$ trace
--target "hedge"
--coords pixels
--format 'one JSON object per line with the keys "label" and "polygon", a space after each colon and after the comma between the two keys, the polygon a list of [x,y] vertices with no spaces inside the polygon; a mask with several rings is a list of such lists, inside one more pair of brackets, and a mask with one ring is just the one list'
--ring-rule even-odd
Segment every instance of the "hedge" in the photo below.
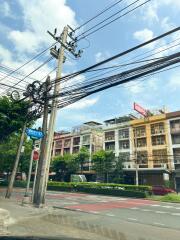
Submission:
{"label": "hedge", "polygon": [[[153,187],[140,185],[141,186],[131,185],[107,183],[90,183],[86,182],[84,183],[80,183],[74,182],[76,183],[70,182],[57,182],[51,181],[53,182],[48,182],[48,190],[57,191],[66,191],[70,192],[74,191],[81,192],[96,194],[111,195],[116,196],[137,197],[144,198],[152,193],[152,188]],[[27,182],[25,181],[16,181],[14,184],[15,187],[26,187]],[[7,186],[7,182],[4,182],[0,184],[0,186]],[[31,181],[30,187],[32,187],[32,183]]]}
{"label": "hedge", "polygon": [[133,185],[115,184],[106,184],[96,183],[98,184],[90,183],[74,183],[56,182],[49,182],[48,185],[48,190],[63,191],[74,191],[90,193],[95,194],[111,195],[116,196],[137,197],[144,198],[149,194],[151,194],[151,189],[153,189],[149,186],[137,186]]}

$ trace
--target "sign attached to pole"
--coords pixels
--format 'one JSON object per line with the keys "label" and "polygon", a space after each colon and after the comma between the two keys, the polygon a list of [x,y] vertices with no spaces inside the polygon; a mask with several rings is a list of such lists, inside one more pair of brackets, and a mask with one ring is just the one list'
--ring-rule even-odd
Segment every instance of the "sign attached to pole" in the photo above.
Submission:
{"label": "sign attached to pole", "polygon": [[136,103],[134,101],[134,110],[135,110],[139,113],[145,117],[147,117],[148,113],[147,110],[142,107]]}
{"label": "sign attached to pole", "polygon": [[35,139],[40,139],[44,137],[44,133],[41,131],[35,130],[37,129],[26,128],[26,133],[30,138]]}
{"label": "sign attached to pole", "polygon": [[39,152],[35,150],[34,149],[33,155],[33,159],[34,161],[38,161],[39,159]]}

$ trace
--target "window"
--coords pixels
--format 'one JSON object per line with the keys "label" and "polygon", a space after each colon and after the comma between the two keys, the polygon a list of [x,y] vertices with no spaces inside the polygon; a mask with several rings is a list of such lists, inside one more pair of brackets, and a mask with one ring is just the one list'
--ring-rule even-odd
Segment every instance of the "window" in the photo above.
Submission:
{"label": "window", "polygon": [[174,163],[176,164],[180,164],[180,148],[175,148],[173,149]]}
{"label": "window", "polygon": [[86,135],[82,136],[82,143],[85,144],[90,144],[90,135]]}
{"label": "window", "polygon": [[[146,138],[141,138],[136,140],[137,142],[137,147],[143,147],[147,146]],[[135,145],[136,147],[136,143],[135,141]]]}
{"label": "window", "polygon": [[120,130],[119,131],[119,139],[129,138],[129,129],[122,129]]}
{"label": "window", "polygon": [[68,147],[66,148],[70,147],[71,143],[71,139],[65,139],[64,142],[64,147]]}
{"label": "window", "polygon": [[135,137],[142,137],[146,136],[146,127],[144,126],[140,126],[142,127],[137,127],[134,129],[134,133]]}
{"label": "window", "polygon": [[129,149],[129,140],[125,140],[123,141],[119,141],[119,149]]}
{"label": "window", "polygon": [[115,138],[115,132],[113,131],[108,131],[110,132],[105,132],[105,141],[112,140],[116,139]]}
{"label": "window", "polygon": [[157,134],[164,134],[164,123],[162,122],[160,123],[152,124],[151,127],[151,133],[152,135]]}
{"label": "window", "polygon": [[57,148],[61,148],[62,146],[62,140],[57,140],[59,141],[56,141],[55,147]]}
{"label": "window", "polygon": [[59,149],[55,151],[55,156],[60,155],[61,155],[61,149]]}
{"label": "window", "polygon": [[70,148],[65,148],[64,150],[64,154],[69,154],[70,152]]}
{"label": "window", "polygon": [[154,164],[161,164],[166,163],[168,162],[168,158],[167,151],[166,149],[161,149],[157,150],[153,150],[152,154],[153,156],[153,160]]}
{"label": "window", "polygon": [[79,147],[77,146],[78,147],[73,147],[73,153],[78,153],[79,151]]}
{"label": "window", "polygon": [[138,151],[137,154],[137,164],[148,164],[148,155],[147,151]]}
{"label": "window", "polygon": [[115,150],[115,143],[105,143],[105,150],[110,150],[108,151],[112,150]]}
{"label": "window", "polygon": [[80,137],[75,137],[73,140],[73,145],[79,145],[80,143]]}
{"label": "window", "polygon": [[174,120],[170,122],[171,130],[180,130],[180,119],[176,120]]}
{"label": "window", "polygon": [[123,162],[129,162],[130,160],[130,153],[129,152],[121,153],[123,152],[119,153],[119,159]]}
{"label": "window", "polygon": [[166,143],[165,138],[165,136],[152,136],[152,144],[153,146],[160,145],[164,145]]}
{"label": "window", "polygon": [[172,143],[175,144],[180,144],[180,135],[172,135]]}

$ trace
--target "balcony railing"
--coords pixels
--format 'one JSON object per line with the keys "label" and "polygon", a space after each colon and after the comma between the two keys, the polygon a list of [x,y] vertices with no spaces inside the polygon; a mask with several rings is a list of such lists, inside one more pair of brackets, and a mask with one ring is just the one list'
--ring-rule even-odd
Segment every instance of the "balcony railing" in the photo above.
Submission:
{"label": "balcony railing", "polygon": [[171,132],[172,134],[176,134],[180,133],[180,127],[171,127]]}
{"label": "balcony railing", "polygon": [[115,137],[113,136],[107,136],[106,138],[105,136],[105,141],[111,141],[115,140]]}

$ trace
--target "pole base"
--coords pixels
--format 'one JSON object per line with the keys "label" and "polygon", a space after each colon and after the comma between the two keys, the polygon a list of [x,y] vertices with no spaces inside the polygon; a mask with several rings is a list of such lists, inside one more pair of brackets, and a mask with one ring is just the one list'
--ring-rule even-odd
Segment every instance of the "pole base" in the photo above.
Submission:
{"label": "pole base", "polygon": [[31,197],[29,196],[24,196],[22,202],[22,204],[30,204],[31,202]]}

